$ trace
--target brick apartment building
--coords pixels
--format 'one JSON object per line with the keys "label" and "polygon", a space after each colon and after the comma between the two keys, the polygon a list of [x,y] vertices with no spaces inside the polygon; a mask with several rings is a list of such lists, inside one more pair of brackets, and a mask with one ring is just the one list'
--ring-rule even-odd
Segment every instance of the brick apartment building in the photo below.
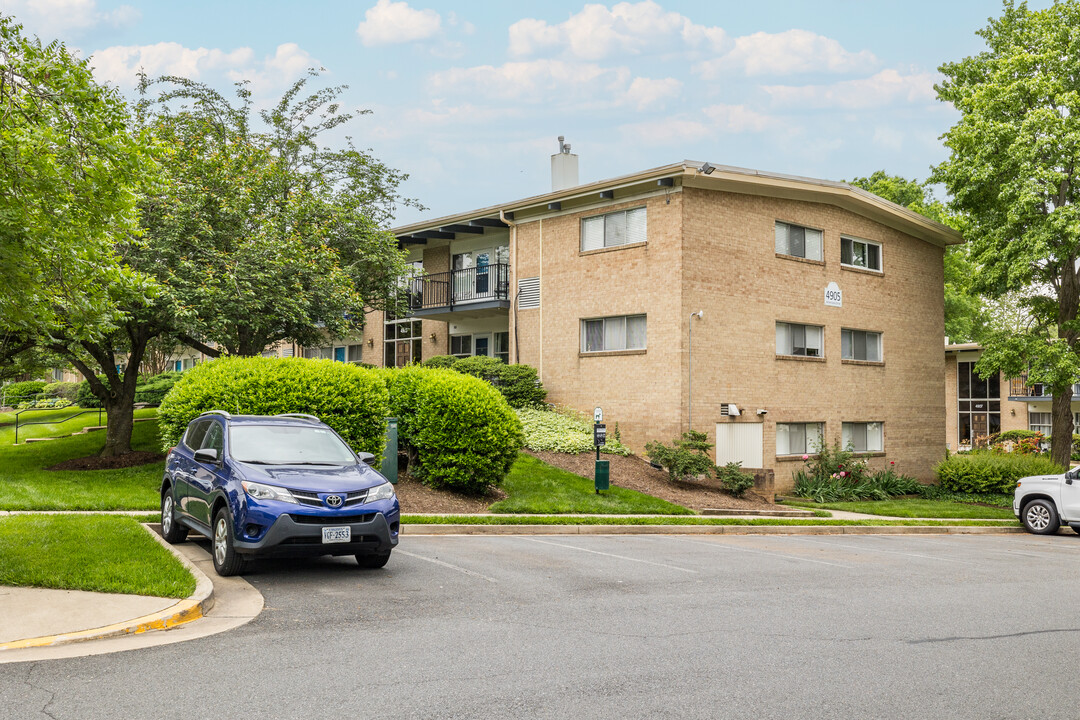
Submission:
{"label": "brick apartment building", "polygon": [[943,247],[963,241],[955,231],[847,184],[688,161],[587,185],[577,185],[576,158],[565,145],[552,159],[552,193],[396,228],[395,233],[419,274],[410,284],[411,317],[392,320],[371,312],[364,338],[304,351],[305,356],[396,366],[442,354],[495,356],[537,367],[552,402],[586,411],[601,405],[610,429],[618,420],[623,440],[639,452],[650,439],[669,441],[689,427],[709,433],[718,463],[737,460],[745,467],[775,470],[777,490],[783,490],[817,438],[851,444],[879,467],[895,460],[897,470],[927,479],[943,452],[945,405],[942,389]]}
{"label": "brick apartment building", "polygon": [[[984,380],[975,373],[974,367],[982,354],[982,348],[977,343],[945,345],[945,374],[947,446],[952,451],[970,449],[978,438],[1010,430],[1030,430],[1042,432],[1049,441],[1052,427],[1052,396],[1048,387],[1037,383],[1029,383],[1026,377],[1008,378],[1001,375]],[[1072,385],[1073,433],[1080,433],[1080,383]]]}

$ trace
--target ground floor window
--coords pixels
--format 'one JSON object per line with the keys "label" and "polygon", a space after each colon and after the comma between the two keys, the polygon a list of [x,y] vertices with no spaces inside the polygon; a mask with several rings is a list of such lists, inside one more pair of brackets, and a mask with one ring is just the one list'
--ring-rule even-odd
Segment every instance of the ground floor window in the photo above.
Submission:
{"label": "ground floor window", "polygon": [[[1052,413],[1046,412],[1029,412],[1029,430],[1042,433],[1048,440],[1052,434]],[[1073,430],[1074,434],[1080,434],[1080,413],[1073,413]]]}
{"label": "ground floor window", "polygon": [[[360,363],[362,359],[362,345],[358,344],[347,345],[304,348],[303,357],[310,359],[328,359],[338,362]],[[287,352],[286,357],[291,356],[291,348]]]}
{"label": "ground floor window", "polygon": [[823,435],[823,423],[777,423],[776,430],[776,455],[797,455],[815,453]]}
{"label": "ground floor window", "polygon": [[487,356],[499,358],[505,363],[509,363],[509,332],[504,332],[450,335],[450,354],[459,358],[474,356]]}
{"label": "ground floor window", "polygon": [[844,448],[856,452],[883,452],[883,427],[881,422],[862,422],[854,423],[844,422],[842,426],[842,444]]}
{"label": "ground floor window", "polygon": [[422,320],[410,318],[396,319],[391,316],[384,324],[384,367],[402,367],[411,363],[420,363],[422,358]]}

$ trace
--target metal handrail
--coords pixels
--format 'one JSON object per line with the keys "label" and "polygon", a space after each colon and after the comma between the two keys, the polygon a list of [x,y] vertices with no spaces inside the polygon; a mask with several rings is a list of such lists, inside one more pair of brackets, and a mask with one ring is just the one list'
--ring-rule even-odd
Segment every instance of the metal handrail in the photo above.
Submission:
{"label": "metal handrail", "polygon": [[98,413],[98,425],[101,426],[101,418],[102,408],[88,410],[84,410],[59,420],[54,419],[49,421],[23,422],[20,426],[19,418],[23,413],[35,411],[55,410],[55,408],[29,408],[15,412],[15,435],[14,444],[18,444],[19,427],[26,427],[32,425],[45,425],[60,424],[85,414]]}
{"label": "metal handrail", "polygon": [[504,262],[420,276],[409,281],[408,294],[410,309],[415,310],[439,307],[453,307],[458,304],[487,299],[505,300],[509,298],[510,265]]}

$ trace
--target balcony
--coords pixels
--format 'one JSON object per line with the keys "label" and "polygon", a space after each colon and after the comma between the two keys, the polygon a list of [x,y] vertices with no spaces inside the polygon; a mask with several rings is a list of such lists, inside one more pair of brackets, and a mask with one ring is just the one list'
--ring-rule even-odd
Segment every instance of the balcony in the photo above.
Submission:
{"label": "balcony", "polygon": [[509,289],[510,268],[508,264],[500,263],[420,276],[409,281],[409,299],[410,311],[413,316],[449,321],[495,317],[501,315],[506,315],[510,306]]}
{"label": "balcony", "polygon": [[[1009,399],[1016,401],[1027,401],[1052,400],[1052,395],[1049,386],[1037,383],[1028,383],[1026,374],[1009,380]],[[1072,385],[1072,401],[1080,401],[1080,382]]]}

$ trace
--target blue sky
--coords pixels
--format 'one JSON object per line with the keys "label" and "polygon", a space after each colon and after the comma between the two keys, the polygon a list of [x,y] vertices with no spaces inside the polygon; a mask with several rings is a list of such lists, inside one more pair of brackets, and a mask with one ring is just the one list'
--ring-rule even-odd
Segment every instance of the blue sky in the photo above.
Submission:
{"label": "blue sky", "polygon": [[45,40],[59,38],[91,59],[98,77],[130,93],[136,69],[189,76],[227,91],[237,78],[251,79],[257,102],[269,103],[311,66],[326,68],[325,82],[348,85],[345,107],[374,111],[351,122],[347,130],[358,145],[411,176],[402,189],[428,209],[400,211],[397,224],[473,209],[550,190],[549,158],[563,134],[579,156],[582,183],[689,159],[832,179],[848,179],[881,169],[921,180],[946,154],[938,138],[956,119],[956,111],[934,99],[940,64],[979,52],[984,46],[974,32],[1002,10],[1000,2],[987,0],[887,3],[853,0],[582,3],[560,0],[507,2],[418,0],[366,0],[362,2],[192,1],[182,3],[94,0],[4,0],[1,9]]}

